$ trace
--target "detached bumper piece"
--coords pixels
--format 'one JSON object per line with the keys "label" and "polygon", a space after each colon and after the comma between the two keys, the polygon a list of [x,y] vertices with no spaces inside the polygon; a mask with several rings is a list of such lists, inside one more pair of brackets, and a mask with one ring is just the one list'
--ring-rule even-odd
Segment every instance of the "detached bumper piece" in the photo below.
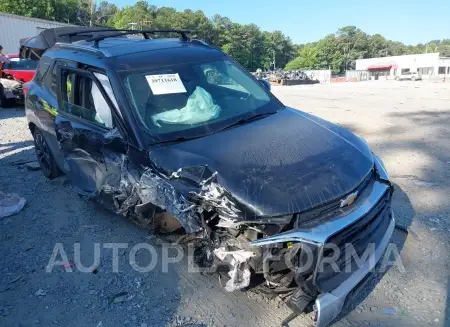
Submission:
{"label": "detached bumper piece", "polygon": [[[252,242],[252,246],[269,246],[277,243],[298,242],[307,245],[318,253],[317,261],[311,278],[307,281],[310,287],[299,287],[298,291],[293,294],[287,305],[295,312],[284,321],[286,322],[293,319],[301,312],[311,312],[313,307],[316,314],[316,327],[326,327],[337,317],[344,307],[348,295],[357,290],[358,286],[375,266],[382,257],[388,245],[395,226],[394,217],[390,206],[391,202],[392,185],[381,176],[371,181],[354,204],[343,209],[341,214],[327,221],[311,227],[297,229]],[[338,257],[333,253],[339,248]],[[354,256],[348,254],[351,250]],[[355,257],[359,258],[358,263]],[[308,306],[307,301],[311,301]]]}

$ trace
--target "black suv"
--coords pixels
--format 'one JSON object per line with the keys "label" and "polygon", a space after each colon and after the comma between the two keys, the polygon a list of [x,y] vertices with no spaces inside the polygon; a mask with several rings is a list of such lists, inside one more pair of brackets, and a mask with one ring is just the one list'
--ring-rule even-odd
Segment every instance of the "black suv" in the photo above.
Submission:
{"label": "black suv", "polygon": [[[196,247],[194,261],[198,266],[211,267],[226,263],[225,290],[231,291],[253,287],[275,294],[290,294],[288,305],[295,311],[289,319],[302,312],[316,311],[315,322],[317,326],[326,326],[340,313],[349,295],[381,258],[388,244],[395,225],[390,203],[393,188],[383,165],[364,140],[345,129],[301,111],[284,106],[266,87],[222,51],[201,41],[190,39],[185,31],[128,31],[72,29],[50,31],[53,42],[32,39],[22,46],[21,54],[41,57],[35,79],[26,86],[26,114],[40,165],[45,176],[52,179],[63,172],[79,192],[101,202],[113,210],[157,232],[186,233]],[[370,245],[375,245],[362,264],[352,256],[347,260],[349,243],[356,256],[366,255]],[[152,39],[153,35],[171,32],[181,36],[174,39]],[[140,33],[142,38],[128,37]]]}

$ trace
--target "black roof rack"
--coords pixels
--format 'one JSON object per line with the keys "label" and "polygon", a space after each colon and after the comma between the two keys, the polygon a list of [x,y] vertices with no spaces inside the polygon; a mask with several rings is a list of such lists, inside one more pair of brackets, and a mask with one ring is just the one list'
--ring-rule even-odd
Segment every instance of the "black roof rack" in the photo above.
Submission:
{"label": "black roof rack", "polygon": [[85,28],[66,33],[59,34],[59,37],[68,36],[69,40],[69,43],[71,43],[71,39],[73,36],[80,35],[88,33],[110,32],[117,32],[122,31],[126,31],[128,30],[124,30],[109,28],[86,28],[85,26]]}
{"label": "black roof rack", "polygon": [[145,39],[150,39],[149,34],[162,33],[176,33],[180,34],[182,40],[186,42],[187,42],[191,39],[186,35],[191,32],[187,30],[178,30],[172,29],[174,30],[115,30],[120,32],[115,34],[101,35],[95,36],[90,39],[86,40],[89,41],[93,41],[94,43],[94,47],[98,47],[99,41],[103,40],[107,38],[115,37],[134,34],[141,34],[143,35]]}
{"label": "black roof rack", "polygon": [[[180,34],[182,40],[186,42],[190,40],[187,34],[192,33],[188,30],[179,30],[175,29],[163,30],[138,30],[116,29],[108,29],[92,29],[82,30],[64,34],[59,36],[68,36],[70,41],[73,36],[86,34],[87,33],[99,33],[99,35],[94,36],[86,40],[87,41],[94,42],[94,47],[98,47],[99,41],[103,40],[107,38],[116,37],[135,34],[142,34],[145,39],[150,39],[149,34],[164,33],[176,33]],[[101,34],[103,32],[109,32],[106,34]],[[117,33],[111,33],[115,31]]]}

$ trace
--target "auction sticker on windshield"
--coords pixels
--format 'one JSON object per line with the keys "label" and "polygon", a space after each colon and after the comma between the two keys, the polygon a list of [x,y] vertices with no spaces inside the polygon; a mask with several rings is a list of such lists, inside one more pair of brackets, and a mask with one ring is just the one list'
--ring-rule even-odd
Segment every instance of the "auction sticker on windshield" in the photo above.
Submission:
{"label": "auction sticker on windshield", "polygon": [[178,73],[174,74],[150,75],[145,76],[152,91],[154,95],[170,94],[177,93],[185,93],[187,92],[180,78]]}

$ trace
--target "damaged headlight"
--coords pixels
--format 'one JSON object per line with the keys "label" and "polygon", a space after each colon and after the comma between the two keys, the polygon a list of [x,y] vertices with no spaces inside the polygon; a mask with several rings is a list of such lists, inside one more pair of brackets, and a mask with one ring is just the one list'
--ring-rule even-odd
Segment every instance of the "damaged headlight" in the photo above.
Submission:
{"label": "damaged headlight", "polygon": [[263,217],[257,217],[256,219],[252,220],[233,221],[232,219],[228,219],[224,216],[220,216],[221,219],[217,225],[217,227],[232,228],[238,228],[241,226],[252,226],[256,229],[261,231],[267,229],[267,228],[271,229],[270,226],[274,226],[278,231],[284,226],[290,223],[294,216],[292,213],[288,215],[277,216]]}

